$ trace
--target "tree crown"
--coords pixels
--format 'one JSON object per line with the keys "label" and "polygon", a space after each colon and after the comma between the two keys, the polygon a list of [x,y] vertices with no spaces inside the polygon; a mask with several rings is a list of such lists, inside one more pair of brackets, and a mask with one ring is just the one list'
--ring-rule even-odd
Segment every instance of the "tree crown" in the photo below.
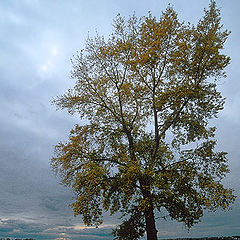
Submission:
{"label": "tree crown", "polygon": [[127,20],[118,15],[113,23],[114,31],[108,40],[98,35],[87,40],[85,49],[81,51],[72,59],[73,69],[71,75],[76,81],[75,86],[62,96],[55,98],[54,103],[61,109],[68,109],[69,113],[78,113],[80,117],[87,120],[88,124],[81,126],[77,125],[71,130],[68,143],[59,143],[55,149],[55,156],[51,159],[52,166],[62,177],[63,183],[72,186],[76,194],[76,201],[73,205],[75,214],[81,214],[85,223],[89,225],[102,223],[102,209],[109,210],[112,214],[120,210],[131,216],[114,234],[120,236],[126,227],[135,224],[137,229],[131,235],[132,240],[143,234],[144,223],[142,219],[150,207],[159,211],[164,208],[168,211],[171,218],[183,222],[189,227],[199,220],[203,213],[204,208],[215,209],[219,207],[226,208],[235,200],[231,190],[223,187],[221,180],[228,171],[226,152],[215,152],[216,141],[214,137],[215,127],[209,127],[209,120],[217,116],[218,112],[223,109],[224,100],[216,85],[218,79],[225,76],[224,68],[229,64],[230,58],[221,52],[229,34],[228,30],[222,30],[220,13],[214,1],[210,2],[209,8],[196,26],[180,22],[172,7],[168,7],[158,20],[150,13],[145,17],[139,18],[134,15]]}

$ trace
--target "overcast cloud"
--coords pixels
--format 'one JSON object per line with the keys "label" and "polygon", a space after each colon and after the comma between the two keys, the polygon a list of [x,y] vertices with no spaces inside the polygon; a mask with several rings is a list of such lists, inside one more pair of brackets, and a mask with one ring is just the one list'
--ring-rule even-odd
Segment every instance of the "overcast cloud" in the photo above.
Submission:
{"label": "overcast cloud", "polygon": [[[0,120],[0,237],[31,237],[37,239],[56,239],[60,240],[75,239],[111,239],[110,233],[112,228],[118,221],[117,217],[110,217],[106,214],[104,225],[98,229],[84,227],[80,217],[73,217],[72,209],[68,206],[72,201],[72,191],[59,184],[59,180],[50,172],[49,161],[53,152],[53,147],[58,141],[66,139],[69,131],[75,123],[81,123],[77,117],[70,116],[64,111],[58,113],[50,103],[52,98],[65,92],[73,83],[69,78],[69,72],[71,68],[70,59],[76,51],[84,48],[84,43],[88,35],[94,36],[96,31],[106,36],[111,33],[112,25],[112,19],[119,13],[124,16],[129,16],[135,12],[137,16],[147,15],[149,9],[157,18],[168,4],[172,4],[179,15],[180,19],[196,23],[203,14],[203,8],[208,6],[209,0],[147,0],[100,0],[4,0],[0,0],[0,107],[1,111]],[[239,142],[240,130],[240,84],[239,80],[240,72],[240,47],[239,43],[240,35],[239,20],[240,0],[217,0],[217,4],[221,9],[224,26],[232,32],[226,46],[225,52],[232,57],[231,65],[227,69],[227,78],[220,81],[219,87],[227,99],[225,109],[220,115],[216,123],[218,128],[217,135],[219,149],[229,152],[229,162],[231,171],[226,180],[226,185],[235,189],[235,194],[240,196],[240,160]],[[223,212],[207,213],[200,224],[196,225],[189,233],[184,229],[183,225],[169,221],[158,221],[159,237],[191,237],[233,235],[240,235],[240,206],[238,198],[231,212]]]}

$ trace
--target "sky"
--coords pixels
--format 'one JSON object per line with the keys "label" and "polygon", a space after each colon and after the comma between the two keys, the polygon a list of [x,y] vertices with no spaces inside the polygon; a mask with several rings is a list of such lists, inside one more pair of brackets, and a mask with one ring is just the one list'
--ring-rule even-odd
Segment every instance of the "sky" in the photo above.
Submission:
{"label": "sky", "polygon": [[[203,14],[203,8],[208,6],[208,0],[112,0],[0,0],[0,153],[0,237],[25,238],[30,238],[50,240],[78,240],[113,239],[109,234],[111,230],[119,221],[118,216],[110,217],[107,213],[104,218],[104,224],[98,229],[84,227],[81,217],[74,217],[70,206],[73,194],[70,189],[59,184],[60,180],[51,172],[49,160],[53,154],[54,147],[59,141],[67,139],[69,131],[76,123],[83,124],[77,117],[68,115],[66,111],[57,111],[51,103],[53,98],[64,93],[75,82],[69,77],[71,68],[70,58],[78,51],[82,49],[88,36],[95,36],[97,31],[107,37],[112,32],[112,21],[118,13],[127,17],[134,13],[138,16],[147,15],[150,10],[154,16],[159,17],[161,13],[170,3],[178,13],[180,20],[196,23]],[[239,80],[240,72],[240,47],[239,43],[240,35],[239,20],[240,0],[217,0],[217,5],[221,8],[222,20],[224,27],[232,31],[223,53],[231,56],[231,64],[226,68],[227,78],[219,81],[219,88],[226,98],[225,108],[215,122],[217,129],[218,148],[228,152],[229,165],[231,172],[225,180],[225,186],[235,188],[235,193],[238,197],[231,211],[226,212],[218,211],[211,213],[206,212],[201,223],[195,226],[188,232],[183,225],[172,221],[157,220],[159,238],[190,237],[219,236],[240,235],[240,159],[240,146],[239,142],[240,130],[240,84]]]}

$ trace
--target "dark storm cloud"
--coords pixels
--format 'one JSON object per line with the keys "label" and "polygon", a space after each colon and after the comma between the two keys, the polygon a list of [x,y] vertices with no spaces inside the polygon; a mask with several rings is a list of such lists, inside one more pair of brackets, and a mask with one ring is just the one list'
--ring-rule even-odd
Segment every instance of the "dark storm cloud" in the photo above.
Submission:
{"label": "dark storm cloud", "polygon": [[[68,77],[71,66],[69,60],[76,51],[82,49],[88,34],[94,37],[96,28],[102,34],[107,35],[111,33],[112,20],[119,11],[124,16],[132,15],[135,10],[137,15],[147,14],[147,10],[152,10],[153,15],[159,16],[169,2],[174,5],[181,19],[195,22],[202,16],[203,8],[208,6],[209,0],[189,4],[189,0],[139,1],[112,1],[108,0],[98,1],[91,0],[87,1],[71,0],[53,1],[41,0],[9,0],[0,2],[0,148],[0,237],[33,237],[37,239],[57,239],[62,240],[73,239],[108,239],[107,234],[111,232],[112,226],[107,225],[101,229],[87,228],[83,229],[81,219],[72,217],[72,209],[67,206],[72,203],[72,192],[59,184],[59,180],[50,172],[49,161],[53,152],[53,147],[58,141],[66,139],[69,131],[75,123],[81,122],[75,117],[69,117],[65,111],[55,113],[55,108],[50,103],[51,99],[57,95],[61,94],[74,83]],[[227,185],[236,189],[236,194],[240,197],[239,186],[239,157],[240,114],[239,107],[240,100],[239,93],[240,89],[239,78],[240,70],[239,65],[240,59],[238,16],[238,11],[240,4],[238,0],[225,1],[219,0],[217,5],[222,6],[222,11],[224,23],[232,32],[225,50],[232,58],[232,62],[227,70],[228,78],[221,81],[220,87],[227,99],[226,107],[216,122],[218,129],[217,133],[219,148],[229,152],[229,157],[231,172],[226,180]],[[207,214],[203,221],[189,232],[194,236],[199,236],[215,234],[237,234],[237,224],[240,218],[240,207],[238,199],[232,212],[224,213]],[[181,224],[168,222],[159,222],[160,236],[165,237],[190,236]],[[105,223],[111,225],[119,221],[116,216],[110,219],[106,214]]]}
{"label": "dark storm cloud", "polygon": [[[1,84],[0,91],[0,107],[1,111],[0,126],[0,166],[1,170],[0,179],[0,218],[5,218],[0,225],[0,237],[34,237],[38,239],[56,239],[65,236],[57,233],[58,225],[68,226],[77,222],[82,223],[79,218],[73,218],[72,210],[68,206],[72,201],[72,192],[59,185],[58,179],[54,177],[49,168],[49,160],[53,151],[53,146],[60,140],[65,138],[76,119],[67,118],[65,113],[56,113],[54,107],[50,105],[51,98],[65,91],[70,85],[68,78],[70,67],[70,58],[77,49],[82,47],[83,38],[87,37],[88,25],[85,30],[78,18],[79,14],[87,14],[83,10],[84,4],[77,9],[67,1],[63,1],[60,5],[53,1],[16,1],[0,2],[0,80]],[[78,24],[84,32],[74,31]],[[47,232],[51,227],[55,232]],[[68,15],[68,21],[66,21],[65,15]],[[74,231],[70,230],[71,234],[74,235]],[[78,46],[74,45],[78,41]],[[76,233],[77,238],[80,235]]]}

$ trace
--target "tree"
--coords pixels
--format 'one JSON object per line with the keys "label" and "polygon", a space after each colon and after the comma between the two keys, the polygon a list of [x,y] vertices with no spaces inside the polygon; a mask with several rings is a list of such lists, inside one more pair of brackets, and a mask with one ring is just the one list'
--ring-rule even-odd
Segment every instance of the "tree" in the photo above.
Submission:
{"label": "tree", "polygon": [[100,35],[87,40],[85,50],[80,51],[73,59],[72,79],[76,79],[75,86],[53,101],[59,109],[67,109],[71,115],[75,113],[87,121],[85,125],[76,125],[70,133],[69,140],[64,143],[60,142],[55,148],[55,154],[51,161],[51,167],[62,177],[62,183],[73,188],[75,195],[75,201],[72,205],[75,215],[82,215],[85,225],[97,225],[102,224],[102,210],[108,211],[112,214],[122,211],[124,222],[113,231],[116,240],[131,239],[139,239],[146,231],[148,240],[157,240],[157,232],[155,221],[155,213],[167,210],[171,219],[182,222],[189,228],[201,219],[204,209],[214,210],[218,208],[227,209],[235,199],[232,189],[224,188],[221,181],[228,171],[226,152],[219,152],[215,150],[216,141],[214,137],[215,127],[210,126],[209,120],[216,117],[219,111],[223,109],[224,100],[217,88],[217,81],[225,75],[224,69],[229,64],[230,58],[221,53],[230,31],[222,30],[220,11],[212,0],[203,17],[196,26],[180,22],[175,11],[169,6],[158,20],[149,13],[147,17],[138,18],[134,15],[127,20],[118,15],[114,22],[114,31],[107,41]]}

